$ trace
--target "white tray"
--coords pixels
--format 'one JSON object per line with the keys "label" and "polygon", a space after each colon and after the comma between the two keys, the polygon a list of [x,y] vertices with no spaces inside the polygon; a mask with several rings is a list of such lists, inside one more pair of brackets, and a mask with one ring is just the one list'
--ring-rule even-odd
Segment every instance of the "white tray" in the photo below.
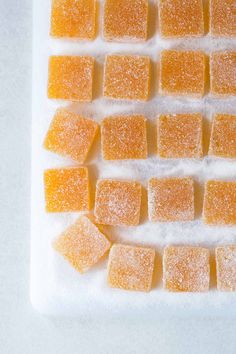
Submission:
{"label": "white tray", "polygon": [[[133,178],[141,181],[145,187],[148,179],[153,176],[180,175],[193,176],[198,183],[198,218],[192,223],[174,223],[152,224],[147,221],[144,214],[140,227],[118,228],[106,227],[106,233],[112,240],[156,247],[158,276],[154,281],[154,288],[149,294],[131,292],[108,288],[106,284],[106,260],[85,275],[80,275],[59,255],[54,252],[51,246],[52,240],[78,217],[78,214],[46,214],[44,208],[43,171],[47,168],[59,166],[72,165],[72,162],[45,151],[42,147],[43,140],[50,122],[57,107],[69,105],[62,102],[54,102],[47,99],[47,73],[48,57],[52,54],[82,54],[95,55],[97,62],[97,78],[101,72],[105,54],[112,52],[146,54],[151,56],[155,69],[161,49],[168,48],[178,48],[203,49],[207,54],[212,50],[236,48],[236,40],[214,40],[207,36],[200,39],[168,41],[161,40],[156,33],[146,44],[129,44],[107,43],[102,40],[100,24],[98,38],[92,43],[73,42],[49,39],[50,1],[34,0],[33,79],[32,152],[32,222],[31,245],[31,298],[33,306],[42,313],[50,315],[77,316],[81,318],[95,317],[99,318],[121,316],[156,318],[163,316],[236,316],[236,294],[216,292],[213,276],[210,291],[203,294],[169,293],[162,290],[161,255],[164,246],[168,244],[184,244],[203,245],[213,250],[216,245],[236,242],[236,227],[206,227],[199,217],[203,183],[208,178],[236,178],[236,162],[224,160],[214,160],[207,157],[199,161],[162,161],[157,158],[151,148],[148,160],[142,161],[106,163],[102,161],[99,144],[95,146],[87,164],[90,170],[94,184],[96,178],[113,177]],[[157,114],[164,112],[201,112],[210,120],[212,112],[235,112],[236,99],[215,100],[207,96],[202,100],[183,99],[159,97],[156,93],[148,103],[114,103],[101,98],[101,80],[97,82],[94,101],[90,104],[70,104],[70,108],[77,112],[84,113],[98,121],[109,114],[124,112],[138,112],[146,114],[154,131]],[[157,12],[152,4],[152,23]],[[153,76],[157,73],[153,68]],[[153,143],[153,135],[149,138]]]}

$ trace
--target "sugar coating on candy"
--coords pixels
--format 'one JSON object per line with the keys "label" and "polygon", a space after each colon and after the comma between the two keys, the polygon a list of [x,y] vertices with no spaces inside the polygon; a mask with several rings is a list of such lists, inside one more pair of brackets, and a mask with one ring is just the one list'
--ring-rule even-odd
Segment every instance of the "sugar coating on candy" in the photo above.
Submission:
{"label": "sugar coating on candy", "polygon": [[47,133],[44,143],[44,147],[48,150],[61,155],[67,156],[80,163],[83,163],[86,159],[86,158],[94,140],[98,130],[98,124],[94,121],[69,111],[65,109],[58,109],[55,115]]}
{"label": "sugar coating on candy", "polygon": [[94,39],[96,30],[96,0],[52,0],[51,23],[51,28],[50,32],[51,36],[60,38],[61,37],[76,38],[86,40],[90,40]]}
{"label": "sugar coating on candy", "polygon": [[48,97],[52,99],[58,99],[74,101],[89,102],[92,100],[93,71],[94,71],[94,58],[87,56],[51,56],[49,62],[48,94]]}
{"label": "sugar coating on candy", "polygon": [[216,96],[222,96],[236,95],[236,52],[230,51],[224,51],[212,53],[211,58],[210,69],[211,67],[211,73],[210,77],[211,77],[210,83],[211,89],[211,93]]}
{"label": "sugar coating on candy", "polygon": [[236,115],[224,114],[216,114],[214,118],[212,127],[210,143],[209,154],[215,156],[219,157],[232,158],[236,158]]}
{"label": "sugar coating on candy", "polygon": [[68,168],[49,169],[45,171],[44,176],[45,194],[46,208],[47,212],[66,212],[85,211],[89,211],[89,188],[88,169],[85,167],[66,167]]}
{"label": "sugar coating on candy", "polygon": [[109,249],[111,245],[107,238],[100,231],[96,225],[91,222],[89,218],[85,216],[81,216],[75,223],[67,228],[53,243],[53,248],[58,252],[79,272],[84,273],[98,262],[101,258]]}
{"label": "sugar coating on candy", "polygon": [[230,181],[210,180],[206,183],[205,188],[203,214],[204,222],[207,224],[218,225],[236,225],[236,181]]}
{"label": "sugar coating on candy", "polygon": [[163,37],[179,37],[204,36],[204,25],[203,8],[203,4],[202,0],[160,0],[159,5],[159,14],[160,32]]}
{"label": "sugar coating on candy", "polygon": [[174,292],[205,292],[209,290],[210,269],[209,258],[209,252],[206,248],[196,247],[182,246],[178,247],[174,246],[169,246],[165,248],[163,258],[163,276],[164,288],[169,291]]}
{"label": "sugar coating on candy", "polygon": [[183,95],[195,97],[201,97],[204,95],[205,87],[205,73],[206,59],[204,53],[200,51],[185,51],[169,50],[165,50],[161,52],[160,69],[160,90],[162,94],[173,95]]}
{"label": "sugar coating on candy", "polygon": [[235,37],[236,35],[236,4],[235,0],[210,0],[210,31],[213,36],[224,37]]}
{"label": "sugar coating on candy", "polygon": [[139,159],[147,159],[147,139],[146,124],[146,120],[144,116],[138,115],[132,115],[130,116],[115,116],[106,118],[102,121],[101,130],[102,146],[103,158],[106,160]]}
{"label": "sugar coating on candy", "polygon": [[104,28],[103,32],[105,39],[109,40],[124,41],[143,41],[147,39],[148,17],[148,0],[105,0],[104,9]]}
{"label": "sugar coating on candy", "polygon": [[216,261],[217,281],[217,287],[219,291],[236,291],[236,245],[230,245],[228,246],[221,246],[216,248]]}
{"label": "sugar coating on candy", "polygon": [[121,181],[117,180],[112,180],[104,179],[97,182],[96,190],[95,205],[95,212],[96,222],[107,225],[122,226],[127,226],[138,225],[140,220],[141,198],[141,185],[136,182]]}
{"label": "sugar coating on candy", "polygon": [[163,222],[180,221],[189,221],[194,219],[194,182],[192,178],[185,177],[187,178],[153,178],[149,181],[148,188],[148,199],[149,219],[154,222],[157,221]]}
{"label": "sugar coating on candy", "polygon": [[157,134],[158,144],[158,154],[163,158],[198,158],[202,157],[203,152],[202,143],[202,118],[201,114],[176,114],[172,115],[161,115],[158,121],[158,130]]}
{"label": "sugar coating on candy", "polygon": [[137,247],[126,245],[116,244],[111,247],[109,256],[108,269],[108,284],[112,287],[127,290],[143,291],[147,292],[151,290],[152,285],[152,281],[154,266],[155,252],[152,248]]}
{"label": "sugar coating on candy", "polygon": [[149,98],[150,76],[150,58],[145,56],[132,56],[112,55],[108,55],[105,61],[104,84],[104,96],[110,98],[116,99],[133,100],[138,100],[145,101]]}

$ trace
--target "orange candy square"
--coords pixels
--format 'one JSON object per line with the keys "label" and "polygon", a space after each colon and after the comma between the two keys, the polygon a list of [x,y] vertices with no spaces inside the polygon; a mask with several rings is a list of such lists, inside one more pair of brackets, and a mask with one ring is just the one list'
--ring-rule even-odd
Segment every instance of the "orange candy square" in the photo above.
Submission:
{"label": "orange candy square", "polygon": [[48,150],[61,155],[67,156],[80,163],[84,163],[97,133],[98,129],[98,124],[94,121],[69,111],[65,109],[58,109],[55,115],[47,133],[44,143],[44,147]]}
{"label": "orange candy square", "polygon": [[158,152],[161,158],[198,158],[202,157],[203,152],[202,141],[202,118],[201,114],[175,114],[173,115],[161,115],[158,122],[158,130],[157,134],[158,144]]}
{"label": "orange candy square", "polygon": [[211,78],[210,85],[211,89],[211,93],[215,96],[227,96],[236,95],[236,52],[228,51],[218,52],[212,53],[210,66],[211,70],[210,76]]}
{"label": "orange candy square", "polygon": [[236,245],[230,245],[228,246],[221,246],[216,248],[216,261],[217,281],[217,287],[219,291],[236,291]]}
{"label": "orange candy square", "polygon": [[180,247],[173,246],[169,246],[165,248],[163,258],[163,276],[164,288],[169,291],[174,292],[205,292],[209,290],[210,271],[209,252],[207,249],[199,247],[180,246]]}
{"label": "orange candy square", "polygon": [[146,120],[144,116],[138,115],[132,115],[130,116],[117,116],[109,117],[103,120],[101,128],[102,146],[103,158],[106,160],[139,159],[147,159],[147,139],[146,124]]}
{"label": "orange candy square", "polygon": [[205,190],[203,211],[204,223],[212,225],[236,225],[236,182],[234,181],[226,182],[228,181],[210,180],[206,183]]}
{"label": "orange candy square", "polygon": [[96,222],[107,225],[122,226],[127,226],[138,225],[140,220],[141,198],[142,193],[140,184],[136,182],[132,182],[113,180],[104,179],[97,182],[96,190],[95,205],[95,212]]}
{"label": "orange candy square", "polygon": [[150,248],[138,247],[118,244],[114,244],[111,249],[109,254],[108,273],[108,283],[111,287],[118,288],[125,290],[143,291],[147,292],[151,290],[153,273],[154,267],[155,251]]}
{"label": "orange candy square", "polygon": [[169,50],[165,50],[161,52],[160,69],[160,90],[162,94],[167,95],[182,95],[194,97],[203,97],[205,90],[205,80],[206,62],[205,53],[198,51],[185,51]]}
{"label": "orange candy square", "polygon": [[106,40],[127,41],[145,41],[147,38],[148,16],[148,0],[105,0],[104,11],[104,36]]}
{"label": "orange candy square", "polygon": [[160,32],[163,37],[193,37],[204,36],[204,25],[203,8],[203,4],[202,0],[160,0],[159,5],[159,14]]}
{"label": "orange candy square", "polygon": [[149,96],[150,86],[150,58],[145,56],[132,56],[112,55],[108,55],[105,62],[104,83],[104,96],[108,98],[116,99],[133,100],[139,100],[144,101],[148,100]]}
{"label": "orange candy square", "polygon": [[212,127],[209,154],[215,156],[229,158],[236,158],[236,115],[222,114],[216,114],[214,118]]}
{"label": "orange candy square", "polygon": [[182,221],[189,221],[194,219],[194,182],[192,178],[153,178],[149,181],[148,190],[148,195],[149,217],[150,221],[156,222],[157,221],[163,222]]}
{"label": "orange candy square", "polygon": [[235,0],[210,0],[210,31],[213,36],[220,37],[235,37],[236,35],[236,11]]}
{"label": "orange candy square", "polygon": [[85,167],[70,167],[72,168],[49,169],[45,171],[44,176],[45,192],[46,208],[47,212],[67,212],[84,211],[88,211],[90,202],[89,192],[89,188],[88,169]]}
{"label": "orange candy square", "polygon": [[85,40],[90,40],[94,39],[96,30],[96,0],[52,0],[51,23],[51,28],[50,33],[53,37],[62,38],[60,37],[75,38]]}
{"label": "orange candy square", "polygon": [[93,73],[94,69],[94,58],[86,56],[51,56],[49,62],[48,94],[48,97],[52,99],[59,99],[72,101],[89,102],[92,100]]}
{"label": "orange candy square", "polygon": [[53,243],[53,248],[63,256],[75,269],[81,273],[83,273],[87,271],[99,261],[109,249],[111,245],[107,238],[101,233],[97,226],[92,223],[89,218],[85,216],[81,216],[78,220],[60,235]]}

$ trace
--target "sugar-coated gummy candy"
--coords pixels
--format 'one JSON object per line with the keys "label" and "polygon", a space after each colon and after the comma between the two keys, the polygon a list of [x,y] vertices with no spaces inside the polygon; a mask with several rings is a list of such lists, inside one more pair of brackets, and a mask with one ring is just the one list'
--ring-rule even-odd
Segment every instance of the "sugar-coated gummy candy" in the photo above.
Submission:
{"label": "sugar-coated gummy candy", "polygon": [[90,40],[94,39],[96,31],[96,0],[52,0],[51,23],[51,28],[50,32],[51,36],[59,38],[75,38],[83,40]]}
{"label": "sugar-coated gummy candy", "polygon": [[209,290],[210,270],[209,254],[209,250],[204,248],[199,247],[181,246],[167,246],[164,251],[163,260],[163,276],[164,288],[169,291],[174,292],[205,292]]}
{"label": "sugar-coated gummy candy", "polygon": [[158,121],[158,129],[157,133],[158,147],[158,153],[160,157],[165,158],[198,158],[202,157],[203,152],[202,141],[202,114],[169,114],[167,115],[161,115]]}
{"label": "sugar-coated gummy candy", "polygon": [[67,167],[63,168],[49,169],[45,171],[44,176],[45,194],[46,208],[47,212],[67,212],[84,211],[88,211],[90,205],[89,186],[88,169],[85,167]]}
{"label": "sugar-coated gummy candy", "polygon": [[109,254],[108,271],[108,282],[109,286],[125,290],[145,291],[146,292],[150,291],[152,286],[152,281],[154,266],[155,250],[150,248],[138,247],[126,245],[118,244],[114,244],[111,249]]}
{"label": "sugar-coated gummy candy", "polygon": [[149,96],[150,84],[150,58],[146,56],[136,56],[127,55],[129,56],[117,55],[108,55],[105,61],[104,84],[104,96],[108,98],[116,99],[133,100],[139,100],[144,101],[148,100]]}
{"label": "sugar-coated gummy candy", "polygon": [[75,223],[67,228],[53,243],[53,248],[63,256],[75,269],[81,273],[83,273],[87,271],[99,261],[105,254],[109,249],[111,245],[109,241],[105,236],[98,228],[89,218],[85,216],[81,216]]}
{"label": "sugar-coated gummy candy", "polygon": [[52,99],[59,99],[72,101],[89,102],[92,100],[93,77],[94,65],[94,58],[87,56],[51,56],[49,62],[48,94],[48,97]]}
{"label": "sugar-coated gummy candy", "polygon": [[102,146],[103,158],[106,160],[139,159],[147,159],[147,142],[146,121],[145,117],[141,115],[130,115],[128,116],[114,116],[105,118],[102,122],[101,129]]}
{"label": "sugar-coated gummy candy", "polygon": [[106,179],[102,180],[98,180],[96,188],[95,207],[95,214],[96,222],[107,225],[122,226],[127,226],[138,225],[140,220],[141,198],[142,193],[141,186],[139,183],[131,181],[125,181],[117,180]]}
{"label": "sugar-coated gummy candy", "polygon": [[69,157],[78,162],[83,163],[86,159],[89,151],[91,147],[96,135],[98,130],[98,124],[93,120],[72,112],[66,109],[58,109],[55,114],[44,141],[44,147],[48,150],[61,155]]}
{"label": "sugar-coated gummy candy", "polygon": [[169,178],[154,178],[150,179],[148,186],[148,199],[149,219],[154,222],[158,221],[162,222],[183,221],[190,221],[194,219],[194,183],[193,179],[188,177],[180,178],[171,177]]}
{"label": "sugar-coated gummy candy", "polygon": [[217,289],[220,291],[228,291],[228,292],[232,291],[236,292],[236,245],[229,245],[225,246],[220,246],[216,248],[215,256],[216,258],[216,262],[217,282]]}
{"label": "sugar-coated gummy candy", "polygon": [[236,4],[235,0],[210,0],[210,31],[213,36],[218,37],[235,37],[236,35]]}

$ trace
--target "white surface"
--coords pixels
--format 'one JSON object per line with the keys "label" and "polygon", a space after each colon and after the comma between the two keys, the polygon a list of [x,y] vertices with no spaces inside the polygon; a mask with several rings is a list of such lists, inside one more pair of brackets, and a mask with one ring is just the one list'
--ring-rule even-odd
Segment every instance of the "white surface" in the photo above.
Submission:
{"label": "white surface", "polygon": [[225,320],[214,317],[210,319],[205,317],[201,320],[187,319],[183,321],[172,319],[156,319],[153,323],[142,319],[130,322],[123,317],[119,320],[102,323],[97,321],[85,322],[59,319],[55,320],[40,316],[32,308],[29,301],[29,229],[30,137],[30,110],[31,80],[30,76],[31,64],[31,0],[10,0],[6,1],[0,0],[0,22],[1,26],[0,37],[1,48],[0,67],[0,135],[0,148],[2,160],[0,167],[0,187],[1,191],[0,212],[1,231],[0,264],[0,318],[0,353],[5,354],[79,354],[118,354],[122,353],[133,354],[151,353],[172,354],[224,354],[234,354],[236,350],[236,340],[235,336],[236,320]]}

